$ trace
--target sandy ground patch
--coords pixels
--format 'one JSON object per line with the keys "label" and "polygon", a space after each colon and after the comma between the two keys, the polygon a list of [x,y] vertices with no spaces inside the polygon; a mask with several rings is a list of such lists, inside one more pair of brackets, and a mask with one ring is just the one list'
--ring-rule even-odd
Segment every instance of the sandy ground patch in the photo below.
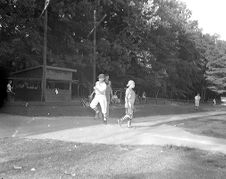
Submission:
{"label": "sandy ground patch", "polygon": [[[30,136],[27,138],[34,139],[53,139],[57,140],[77,142],[82,143],[105,144],[116,145],[120,144],[129,145],[168,145],[183,146],[195,148],[217,152],[221,152],[226,154],[226,140],[202,135],[194,134],[184,130],[184,129],[179,127],[165,124],[170,121],[177,121],[200,117],[215,115],[220,114],[224,114],[221,112],[214,112],[210,113],[204,113],[184,115],[164,116],[152,117],[156,119],[151,120],[150,118],[143,118],[134,123],[132,128],[128,129],[125,124],[121,127],[115,124],[106,125],[102,124],[92,126],[88,126],[69,129],[37,135]],[[144,122],[137,122],[142,121]]]}

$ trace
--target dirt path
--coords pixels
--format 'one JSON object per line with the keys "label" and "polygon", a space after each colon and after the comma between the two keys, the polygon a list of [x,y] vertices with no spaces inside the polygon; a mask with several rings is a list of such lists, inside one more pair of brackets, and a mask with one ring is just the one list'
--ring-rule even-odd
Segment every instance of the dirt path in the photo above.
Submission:
{"label": "dirt path", "polygon": [[222,115],[222,120],[226,120],[225,118],[226,112],[214,111],[216,112],[208,112],[196,113],[180,115],[163,115],[148,117],[141,118],[137,118],[135,123],[133,123],[133,127],[129,129],[124,125],[121,127],[115,124],[111,124],[107,125],[99,124],[91,126],[87,126],[79,127],[41,134],[38,135],[28,136],[28,138],[35,139],[52,139],[85,143],[112,144],[139,145],[170,145],[183,146],[216,152],[220,152],[226,154],[226,140],[217,138],[204,136],[190,133],[181,128],[176,126],[172,126],[165,124],[167,122],[201,117],[218,115]]}

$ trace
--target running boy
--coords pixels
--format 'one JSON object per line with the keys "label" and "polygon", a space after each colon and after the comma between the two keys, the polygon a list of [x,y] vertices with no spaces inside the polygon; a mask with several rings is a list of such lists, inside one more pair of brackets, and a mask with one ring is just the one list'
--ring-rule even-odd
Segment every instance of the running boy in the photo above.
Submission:
{"label": "running boy", "polygon": [[106,91],[106,87],[107,88],[106,84],[104,80],[105,80],[105,76],[104,74],[100,74],[98,77],[99,79],[96,83],[94,87],[95,95],[95,96],[91,103],[90,102],[90,106],[96,113],[95,118],[98,118],[100,112],[97,106],[99,102],[101,109],[102,113],[104,117],[104,119],[103,119],[105,124],[107,124],[107,113],[106,115],[107,111],[107,104],[106,93],[105,95]]}
{"label": "running boy", "polygon": [[127,120],[127,125],[129,129],[131,126],[131,122],[133,118],[134,107],[135,99],[136,96],[135,93],[133,89],[135,86],[135,82],[132,80],[130,80],[127,85],[127,87],[125,97],[125,103],[126,115],[122,118],[118,120],[118,124],[121,125],[121,121],[122,122],[125,120]]}

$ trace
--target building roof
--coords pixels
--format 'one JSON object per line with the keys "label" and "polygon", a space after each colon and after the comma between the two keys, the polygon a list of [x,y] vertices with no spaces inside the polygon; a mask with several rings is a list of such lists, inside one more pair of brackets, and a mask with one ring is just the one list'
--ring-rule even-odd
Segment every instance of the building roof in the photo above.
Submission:
{"label": "building roof", "polygon": [[[49,69],[61,71],[73,72],[77,72],[77,70],[76,69],[72,69],[59,67],[50,66],[46,66],[46,69]],[[30,71],[41,68],[43,68],[43,65],[39,65],[39,66],[32,67],[21,70],[11,73],[11,75],[13,75],[25,72]]]}

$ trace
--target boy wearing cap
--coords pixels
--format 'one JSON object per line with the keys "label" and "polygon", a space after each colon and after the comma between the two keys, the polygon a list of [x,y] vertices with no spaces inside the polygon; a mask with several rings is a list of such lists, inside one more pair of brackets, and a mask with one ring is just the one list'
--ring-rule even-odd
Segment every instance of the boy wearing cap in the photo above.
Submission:
{"label": "boy wearing cap", "polygon": [[127,85],[127,87],[125,97],[125,103],[126,115],[122,118],[118,120],[118,124],[121,125],[121,122],[125,121],[123,120],[128,120],[127,124],[129,129],[131,127],[131,123],[133,116],[134,109],[135,97],[136,97],[135,93],[133,89],[135,86],[135,82],[132,80],[130,80]]}
{"label": "boy wearing cap", "polygon": [[106,87],[107,88],[106,84],[104,80],[105,80],[105,76],[104,74],[100,74],[98,77],[99,80],[96,83],[94,87],[95,95],[95,96],[91,103],[90,102],[90,106],[96,113],[95,118],[98,118],[100,112],[97,106],[99,102],[101,109],[102,113],[104,117],[104,120],[103,118],[105,125],[107,122],[107,113],[106,115],[107,111],[107,104],[106,93],[105,95],[106,91]]}

